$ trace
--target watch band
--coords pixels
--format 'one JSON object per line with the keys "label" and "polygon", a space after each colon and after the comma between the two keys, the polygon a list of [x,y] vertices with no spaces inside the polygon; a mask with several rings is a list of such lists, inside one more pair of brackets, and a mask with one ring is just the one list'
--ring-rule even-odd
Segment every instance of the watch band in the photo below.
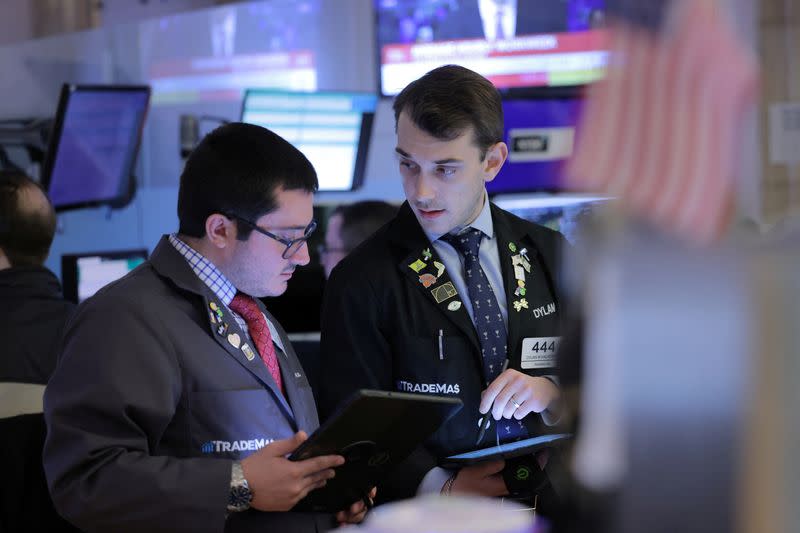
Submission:
{"label": "watch band", "polygon": [[241,512],[249,509],[253,496],[252,492],[246,479],[242,467],[241,462],[235,461],[232,466],[229,496],[227,508],[229,512]]}

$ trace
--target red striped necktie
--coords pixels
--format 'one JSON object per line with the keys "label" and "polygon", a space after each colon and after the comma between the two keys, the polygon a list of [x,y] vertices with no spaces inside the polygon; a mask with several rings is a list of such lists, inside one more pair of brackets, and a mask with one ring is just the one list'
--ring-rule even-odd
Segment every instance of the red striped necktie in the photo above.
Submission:
{"label": "red striped necktie", "polygon": [[277,385],[279,390],[283,393],[282,377],[272,338],[266,319],[255,300],[249,296],[238,291],[231,303],[230,308],[244,319],[248,327],[248,332],[257,350]]}

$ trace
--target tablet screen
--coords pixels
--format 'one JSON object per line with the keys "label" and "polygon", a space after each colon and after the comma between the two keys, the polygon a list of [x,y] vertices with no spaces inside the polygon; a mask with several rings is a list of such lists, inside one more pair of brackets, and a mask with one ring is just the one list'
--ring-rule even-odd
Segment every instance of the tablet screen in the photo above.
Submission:
{"label": "tablet screen", "polygon": [[571,434],[562,433],[558,434],[545,435],[504,444],[451,456],[447,458],[447,461],[467,461],[486,460],[523,455],[529,451],[532,452],[540,448],[548,447],[546,445],[571,437]]}

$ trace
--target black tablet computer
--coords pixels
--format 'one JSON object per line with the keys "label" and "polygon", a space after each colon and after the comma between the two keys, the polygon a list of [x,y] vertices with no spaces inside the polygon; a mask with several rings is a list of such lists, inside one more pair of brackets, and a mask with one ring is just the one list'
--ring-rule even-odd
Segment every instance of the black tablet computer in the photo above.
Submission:
{"label": "black tablet computer", "polygon": [[346,463],[336,469],[336,476],[329,481],[325,487],[314,491],[300,503],[296,509],[332,512],[343,510],[364,497],[372,487],[378,485],[385,474],[410,455],[414,449],[432,434],[451,416],[461,408],[462,403],[460,399],[429,395],[370,390],[359,390],[347,401],[341,405],[333,415],[290,455],[289,459],[298,461],[321,455],[338,454],[345,457]]}
{"label": "black tablet computer", "polygon": [[557,446],[573,436],[569,433],[544,435],[463,453],[447,457],[440,462],[440,466],[452,468],[458,468],[496,459],[509,459],[533,453],[541,449]]}

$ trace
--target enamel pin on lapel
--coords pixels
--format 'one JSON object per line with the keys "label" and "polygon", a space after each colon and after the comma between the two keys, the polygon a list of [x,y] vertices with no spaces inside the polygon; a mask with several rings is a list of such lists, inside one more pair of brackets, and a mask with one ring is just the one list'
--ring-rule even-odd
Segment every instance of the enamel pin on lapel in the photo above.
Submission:
{"label": "enamel pin on lapel", "polygon": [[427,266],[427,264],[418,258],[417,260],[409,265],[409,267],[417,273],[418,273]]}
{"label": "enamel pin on lapel", "polygon": [[511,256],[513,271],[514,269],[514,277],[518,283],[513,294],[520,299],[513,302],[514,309],[519,313],[523,308],[528,309],[528,303],[524,296],[526,295],[525,278],[526,272],[530,272],[530,264],[527,255],[527,250],[525,247],[516,254],[517,248],[514,243],[509,243],[509,249],[514,255]]}
{"label": "enamel pin on lapel", "polygon": [[430,248],[426,248],[426,249],[422,251],[423,260],[428,261],[432,258],[432,254],[430,250]]}
{"label": "enamel pin on lapel", "polygon": [[228,335],[227,339],[228,341],[233,347],[238,349],[241,343],[241,339],[239,335],[236,333],[232,333]]}
{"label": "enamel pin on lapel", "polygon": [[246,343],[245,342],[242,346],[242,351],[248,360],[249,361],[250,361],[254,360],[255,356],[255,354],[252,348]]}
{"label": "enamel pin on lapel", "polygon": [[441,262],[435,261],[433,263],[434,266],[437,270],[437,277],[441,277],[445,270],[445,266]]}
{"label": "enamel pin on lapel", "polygon": [[457,292],[451,281],[444,284],[431,290],[431,294],[432,294],[437,304],[441,303],[454,296],[457,295]]}
{"label": "enamel pin on lapel", "polygon": [[431,286],[437,282],[437,277],[429,273],[426,273],[419,276],[419,280],[426,289]]}
{"label": "enamel pin on lapel", "polygon": [[453,301],[448,304],[448,310],[452,311],[456,311],[460,309],[462,305],[463,304],[459,301]]}
{"label": "enamel pin on lapel", "polygon": [[[222,310],[216,302],[212,301],[208,303],[211,310],[216,316],[218,321],[222,322],[223,317],[223,313]],[[213,316],[212,318],[212,323],[214,323]]]}

